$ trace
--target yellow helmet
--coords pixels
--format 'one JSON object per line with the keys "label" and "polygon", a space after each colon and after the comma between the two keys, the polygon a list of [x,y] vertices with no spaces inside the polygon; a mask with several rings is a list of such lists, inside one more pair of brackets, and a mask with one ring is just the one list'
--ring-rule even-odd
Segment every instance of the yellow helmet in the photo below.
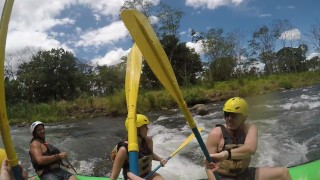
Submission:
{"label": "yellow helmet", "polygon": [[[141,114],[137,114],[137,117],[136,121],[137,121],[136,123],[137,127],[141,127],[141,126],[150,124],[150,121],[149,120],[145,115]],[[125,122],[125,125],[127,131],[128,129],[128,117]]]}
{"label": "yellow helmet", "polygon": [[242,115],[246,116],[248,115],[248,105],[246,101],[242,98],[238,97],[234,97],[230,99],[224,104],[223,111],[228,112],[244,114]]}
{"label": "yellow helmet", "polygon": [[0,148],[0,161],[1,165],[3,161],[6,157],[7,158],[6,152],[5,149]]}

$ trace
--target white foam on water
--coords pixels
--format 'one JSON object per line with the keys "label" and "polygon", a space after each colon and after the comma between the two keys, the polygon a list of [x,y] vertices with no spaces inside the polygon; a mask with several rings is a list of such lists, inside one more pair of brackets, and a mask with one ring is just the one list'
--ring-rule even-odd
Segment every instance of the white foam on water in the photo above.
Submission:
{"label": "white foam on water", "polygon": [[[181,179],[188,180],[203,179],[207,178],[204,168],[187,159],[178,155],[176,155],[178,156],[171,159],[170,159],[166,166],[159,169],[158,172],[160,174],[167,180],[174,180]],[[159,166],[159,162],[153,162],[153,167]]]}
{"label": "white foam on water", "polygon": [[319,107],[320,107],[320,101],[313,102],[307,101],[301,101],[303,102],[299,101],[301,102],[291,103],[287,103],[283,105],[280,105],[280,107],[281,107],[285,110],[298,110],[313,109]]}
{"label": "white foam on water", "polygon": [[311,96],[303,94],[303,95],[300,96],[301,99],[307,100],[311,100],[315,101],[319,100],[319,96]]}
{"label": "white foam on water", "polygon": [[99,161],[96,159],[91,159],[87,161],[78,161],[79,165],[78,167],[75,167],[77,172],[79,173],[77,174],[94,174],[93,170],[95,165],[95,162]]}
{"label": "white foam on water", "polygon": [[162,116],[164,115],[160,116],[159,117],[155,122],[159,122],[164,121],[170,119],[170,117],[168,116]]}
{"label": "white foam on water", "polygon": [[260,119],[255,121],[255,123],[259,123],[259,125],[267,126],[274,125],[278,124],[279,120],[280,119],[272,118],[270,119]]}
{"label": "white foam on water", "polygon": [[294,103],[287,103],[279,106],[281,107],[285,110],[290,110],[293,104]]}
{"label": "white foam on water", "polygon": [[[188,151],[188,154],[193,152],[197,154],[189,148],[197,149],[198,145],[196,139],[194,139],[179,152],[169,160],[165,167],[161,167],[157,172],[162,175],[166,179],[171,180],[180,179],[197,179],[206,178],[206,173],[205,175],[204,167],[198,165],[191,160],[179,155],[187,151]],[[154,125],[149,127],[148,135],[152,136],[153,141],[154,145],[154,152],[161,157],[168,158],[186,139],[192,132],[190,129],[185,126],[181,129],[171,129],[169,130],[164,127],[160,125]],[[154,168],[159,165],[159,161],[152,161],[152,167]],[[186,136],[183,134],[189,134]]]}
{"label": "white foam on water", "polygon": [[258,167],[271,166],[269,167],[288,165],[292,165],[302,160],[307,161],[306,154],[308,151],[307,144],[305,143],[300,144],[296,142],[292,139],[287,139],[282,136],[276,136],[270,133],[264,133],[259,135],[259,139],[257,152],[254,158],[255,158],[254,162],[251,165]]}
{"label": "white foam on water", "polygon": [[320,107],[320,101],[316,101],[318,102],[313,102],[309,103],[309,109],[312,109]]}

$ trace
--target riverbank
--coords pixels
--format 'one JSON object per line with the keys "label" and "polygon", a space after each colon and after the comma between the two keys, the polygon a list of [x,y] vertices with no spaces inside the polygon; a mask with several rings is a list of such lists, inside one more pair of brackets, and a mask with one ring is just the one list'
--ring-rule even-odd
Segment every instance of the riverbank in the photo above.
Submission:
{"label": "riverbank", "polygon": [[[16,124],[20,126],[24,126],[36,120],[40,120],[44,122],[49,122],[74,121],[86,118],[90,118],[108,116],[118,116],[125,115],[127,111],[125,94],[124,90],[112,95],[104,97],[88,97],[84,96],[73,101],[65,101],[37,104],[23,103],[19,103],[7,109],[10,124]],[[213,102],[225,100],[231,97],[236,96],[246,97],[255,95],[264,94],[277,91],[289,90],[290,89],[311,86],[320,83],[320,71],[315,72],[308,72],[293,74],[275,75],[257,78],[242,78],[223,82],[205,83],[189,87],[182,87],[181,90],[184,98],[186,102],[190,107],[196,104]],[[138,112],[145,113],[145,112],[177,108],[178,106],[167,92],[165,89],[154,91],[146,91],[140,88],[138,99]]]}

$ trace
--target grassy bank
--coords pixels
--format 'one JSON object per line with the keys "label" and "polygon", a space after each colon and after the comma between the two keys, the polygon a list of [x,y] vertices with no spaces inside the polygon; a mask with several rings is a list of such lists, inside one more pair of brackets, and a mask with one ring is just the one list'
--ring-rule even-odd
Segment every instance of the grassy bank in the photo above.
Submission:
{"label": "grassy bank", "polygon": [[[53,102],[45,104],[37,104],[21,103],[11,107],[7,107],[8,115],[11,124],[17,124],[24,125],[36,120],[40,120],[46,122],[55,122],[71,120],[77,120],[85,118],[90,118],[104,116],[117,116],[126,114],[125,90],[111,96],[103,97],[82,97],[73,101],[68,102],[64,101],[58,102]],[[257,78],[246,78],[238,79],[222,82],[208,83],[204,83],[201,85],[181,88],[185,100],[189,106],[199,103],[204,103],[216,101],[225,100],[233,96],[239,96],[244,97],[272,92],[287,89],[309,86],[320,83],[320,72],[304,72],[304,73],[281,75],[275,75]],[[167,90],[149,91],[145,91],[140,88],[138,99],[138,112],[145,112],[165,109],[176,108],[177,105],[166,91]]]}

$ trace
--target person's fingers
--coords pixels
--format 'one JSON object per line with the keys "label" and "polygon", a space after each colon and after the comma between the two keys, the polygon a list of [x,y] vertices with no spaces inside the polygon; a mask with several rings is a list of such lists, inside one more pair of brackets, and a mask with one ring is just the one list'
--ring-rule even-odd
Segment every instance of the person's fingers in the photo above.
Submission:
{"label": "person's fingers", "polygon": [[4,159],[3,162],[1,164],[1,173],[5,168],[6,170],[6,164],[4,163],[6,163]]}

